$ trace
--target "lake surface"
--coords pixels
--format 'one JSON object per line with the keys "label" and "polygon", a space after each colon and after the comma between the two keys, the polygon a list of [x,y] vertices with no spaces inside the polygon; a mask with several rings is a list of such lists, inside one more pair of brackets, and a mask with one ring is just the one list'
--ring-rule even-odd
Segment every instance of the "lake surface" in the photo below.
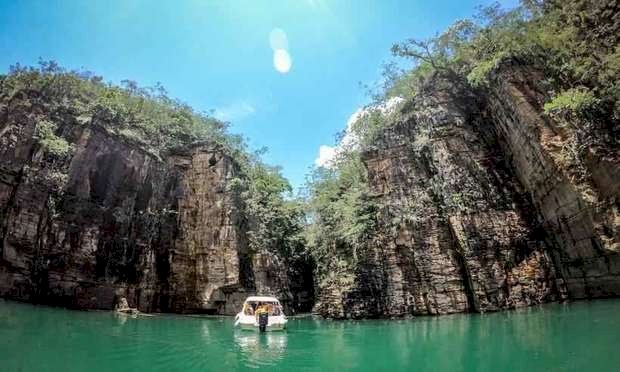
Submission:
{"label": "lake surface", "polygon": [[269,370],[337,370],[350,369],[370,371],[385,370],[451,371],[620,371],[620,300],[603,300],[565,304],[554,304],[503,313],[423,317],[410,320],[327,321],[311,317],[290,319],[288,332],[263,334],[234,330],[232,317],[155,316],[134,318],[107,312],[83,312],[11,302],[0,299],[0,371],[131,371],[244,370],[265,367]]}

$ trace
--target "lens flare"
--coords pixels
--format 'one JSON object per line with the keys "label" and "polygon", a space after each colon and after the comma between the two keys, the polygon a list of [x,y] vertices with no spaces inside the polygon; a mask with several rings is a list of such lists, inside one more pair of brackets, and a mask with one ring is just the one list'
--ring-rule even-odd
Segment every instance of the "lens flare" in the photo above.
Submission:
{"label": "lens flare", "polygon": [[288,50],[288,41],[286,33],[282,29],[278,28],[274,28],[270,33],[269,37],[270,45],[273,51],[280,49]]}
{"label": "lens flare", "polygon": [[292,65],[292,61],[290,56],[288,52],[284,49],[278,49],[274,51],[273,62],[275,69],[279,72],[283,74],[288,73]]}

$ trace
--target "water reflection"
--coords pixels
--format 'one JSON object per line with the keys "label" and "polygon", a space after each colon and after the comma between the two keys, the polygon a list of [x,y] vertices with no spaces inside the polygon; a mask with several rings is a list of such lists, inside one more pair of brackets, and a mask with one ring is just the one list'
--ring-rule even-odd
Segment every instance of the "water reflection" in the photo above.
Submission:
{"label": "water reflection", "polygon": [[234,339],[235,343],[246,363],[246,366],[255,368],[262,366],[275,365],[278,361],[282,359],[286,351],[287,343],[287,332],[268,332],[262,333],[254,331],[250,331],[234,330]]}
{"label": "water reflection", "polygon": [[410,320],[327,321],[317,318],[290,318],[287,332],[271,332],[263,333],[233,329],[234,319],[225,317],[147,316],[129,317],[107,312],[82,312],[0,301],[0,370],[14,371],[69,370],[83,371],[134,370],[138,371],[163,370],[226,371],[265,367],[275,370],[360,370],[364,371],[431,370],[462,371],[501,370],[617,370],[620,360],[617,348],[620,342],[620,300],[599,301],[563,305],[555,304],[508,312],[488,314],[464,314],[439,317],[420,317]]}

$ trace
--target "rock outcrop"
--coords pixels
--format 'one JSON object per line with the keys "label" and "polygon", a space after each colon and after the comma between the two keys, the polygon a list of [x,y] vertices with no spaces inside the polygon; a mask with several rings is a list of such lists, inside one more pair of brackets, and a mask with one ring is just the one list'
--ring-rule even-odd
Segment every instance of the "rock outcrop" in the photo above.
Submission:
{"label": "rock outcrop", "polygon": [[[100,121],[109,119],[97,117],[85,119],[69,113],[48,112],[47,108],[25,94],[2,103],[0,117],[0,296],[16,299],[79,308],[113,309],[119,299],[125,298],[129,307],[145,312],[198,312],[235,314],[246,296],[257,292],[277,294],[292,311],[297,305],[296,290],[289,287],[286,259],[272,255],[269,261],[248,251],[245,225],[229,181],[239,175],[238,165],[219,146],[204,143],[173,151],[161,157],[148,152],[144,146],[109,132]],[[49,155],[34,139],[37,122],[43,117],[58,124],[58,134],[74,145],[72,151],[66,156]],[[272,281],[272,274],[281,279]]]}
{"label": "rock outcrop", "polygon": [[549,237],[548,246],[559,271],[566,282],[570,298],[589,298],[615,296],[620,295],[620,154],[617,148],[588,148],[585,158],[580,166],[583,177],[577,177],[574,165],[563,165],[564,149],[573,143],[572,130],[541,115],[542,107],[545,98],[538,86],[544,77],[536,70],[517,64],[504,67],[495,79],[488,109],[496,132],[499,144],[515,174],[535,207],[541,227]]}
{"label": "rock outcrop", "polygon": [[[0,297],[80,308],[113,309],[116,304],[143,312],[197,312],[234,314],[247,294],[276,294],[289,312],[310,309],[316,288],[316,311],[334,319],[493,311],[567,299],[595,298],[620,295],[620,154],[617,148],[601,146],[589,149],[577,167],[565,158],[575,138],[574,130],[543,115],[544,91],[538,84],[544,79],[536,69],[514,62],[507,62],[492,76],[488,89],[477,91],[436,80],[403,108],[398,121],[389,125],[363,154],[371,200],[376,209],[375,228],[362,249],[354,248],[351,261],[337,257],[313,273],[310,257],[285,257],[276,247],[248,248],[249,223],[233,180],[243,176],[239,166],[222,147],[211,143],[192,144],[160,155],[149,152],[148,147],[110,131],[106,116],[84,117],[65,111],[53,111],[24,92],[0,103]],[[42,118],[56,124],[56,133],[73,146],[63,155],[47,152],[36,139],[36,126]]]}
{"label": "rock outcrop", "polygon": [[620,295],[620,216],[617,209],[620,192],[620,158],[616,148],[592,153],[586,161],[588,182],[577,181],[558,159],[557,147],[570,142],[568,131],[543,115],[544,96],[536,85],[541,79],[538,71],[517,64],[504,66],[496,76],[488,92],[473,92],[437,82],[402,109],[401,121],[388,126],[375,145],[365,151],[364,161],[368,170],[370,187],[379,210],[374,238],[358,258],[359,264],[347,271],[348,280],[327,280],[318,284],[317,309],[328,317],[370,317],[493,311],[558,300],[615,296]]}

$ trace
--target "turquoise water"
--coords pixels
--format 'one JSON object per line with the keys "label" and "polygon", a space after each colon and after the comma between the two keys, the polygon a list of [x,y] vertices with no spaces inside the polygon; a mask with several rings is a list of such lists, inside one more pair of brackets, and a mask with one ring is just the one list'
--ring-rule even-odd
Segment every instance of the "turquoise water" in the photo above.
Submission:
{"label": "turquoise water", "polygon": [[337,370],[350,369],[372,371],[385,370],[454,371],[620,371],[620,300],[604,300],[550,305],[503,313],[424,317],[409,320],[327,321],[314,318],[291,318],[288,332],[267,334],[234,330],[232,317],[153,316],[133,318],[108,312],[82,312],[24,304],[0,300],[0,371],[127,371],[243,370],[265,367],[269,370]]}

